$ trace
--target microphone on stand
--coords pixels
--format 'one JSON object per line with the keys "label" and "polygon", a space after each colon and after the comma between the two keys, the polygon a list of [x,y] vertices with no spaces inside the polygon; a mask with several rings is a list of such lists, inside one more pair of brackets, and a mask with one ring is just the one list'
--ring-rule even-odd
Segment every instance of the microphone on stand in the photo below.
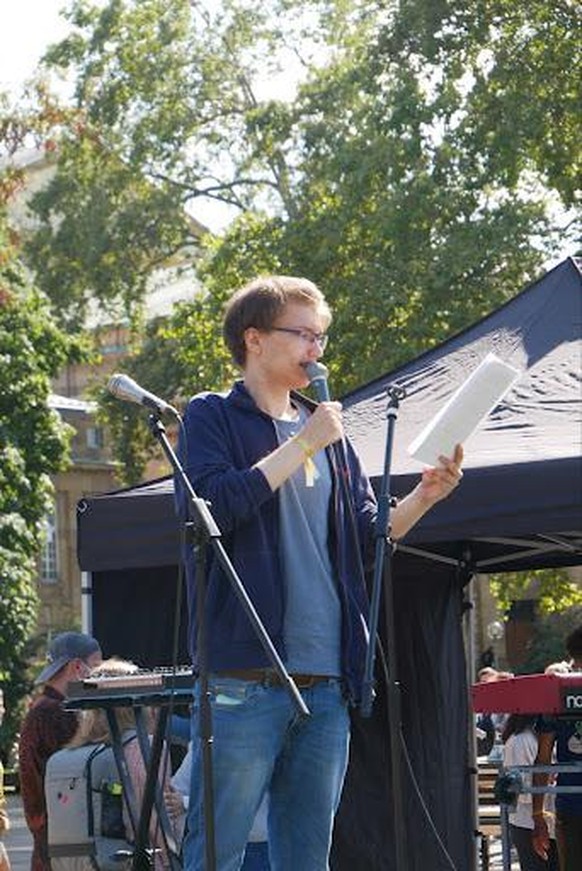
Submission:
{"label": "microphone on stand", "polygon": [[126,401],[141,405],[154,411],[159,415],[167,413],[171,414],[180,420],[180,414],[174,407],[155,395],[141,387],[130,377],[124,374],[116,373],[110,379],[107,386],[108,391],[117,398]]}

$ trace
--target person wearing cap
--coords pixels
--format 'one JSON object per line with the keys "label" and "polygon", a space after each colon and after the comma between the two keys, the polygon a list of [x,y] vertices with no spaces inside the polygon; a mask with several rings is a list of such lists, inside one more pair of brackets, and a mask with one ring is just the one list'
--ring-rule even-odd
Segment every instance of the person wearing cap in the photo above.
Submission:
{"label": "person wearing cap", "polygon": [[64,710],[63,703],[68,683],[86,677],[103,659],[98,641],[89,635],[77,632],[64,632],[54,637],[50,645],[47,657],[47,663],[35,681],[37,685],[44,684],[43,691],[29,709],[22,724],[19,745],[19,769],[21,793],[26,821],[33,838],[33,850],[30,871],[50,871],[47,835],[47,815],[44,791],[45,768],[48,758],[71,740],[77,729],[78,721],[76,712]]}

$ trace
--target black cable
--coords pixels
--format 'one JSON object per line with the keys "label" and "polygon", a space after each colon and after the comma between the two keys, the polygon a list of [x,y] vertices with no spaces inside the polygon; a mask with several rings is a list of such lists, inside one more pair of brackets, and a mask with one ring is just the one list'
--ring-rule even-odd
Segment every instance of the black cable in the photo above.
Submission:
{"label": "black cable", "polygon": [[[405,739],[401,729],[399,731],[399,740],[402,750],[403,757],[406,763],[413,789],[421,808],[438,845],[451,871],[458,871],[457,867],[454,863],[444,844],[440,835],[437,830],[428,807],[421,792],[411,761]],[[376,638],[379,658],[386,682],[389,682],[388,666],[380,636]]]}

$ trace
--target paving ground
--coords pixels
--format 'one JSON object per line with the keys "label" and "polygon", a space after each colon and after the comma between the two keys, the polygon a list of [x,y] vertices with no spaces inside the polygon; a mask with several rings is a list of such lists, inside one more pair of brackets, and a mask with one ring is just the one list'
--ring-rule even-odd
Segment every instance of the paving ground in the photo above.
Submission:
{"label": "paving ground", "polygon": [[8,811],[11,825],[10,831],[5,835],[4,842],[9,855],[12,871],[30,871],[30,862],[32,850],[32,840],[24,819],[22,805],[19,795],[14,793],[7,794]]}
{"label": "paving ground", "polygon": [[[18,794],[8,794],[8,808],[11,824],[11,830],[5,837],[5,842],[11,862],[12,871],[30,871],[30,861],[32,849],[32,841],[24,819],[21,800]],[[490,839],[490,856],[489,871],[502,871],[502,859],[501,844],[498,839]],[[519,871],[519,866],[517,862],[513,862],[511,871]],[[354,871],[365,871],[365,869],[354,869]],[[466,869],[458,869],[458,871],[466,871]]]}

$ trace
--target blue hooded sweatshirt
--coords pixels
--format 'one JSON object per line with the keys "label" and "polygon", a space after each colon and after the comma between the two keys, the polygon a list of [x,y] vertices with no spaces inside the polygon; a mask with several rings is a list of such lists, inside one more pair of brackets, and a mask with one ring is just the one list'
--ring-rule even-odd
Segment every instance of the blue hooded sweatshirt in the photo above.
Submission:
{"label": "blue hooded sweatshirt", "polygon": [[[209,503],[211,513],[220,531],[222,543],[282,661],[286,660],[283,634],[285,595],[280,562],[278,497],[255,464],[279,447],[273,418],[260,410],[242,382],[236,382],[229,394],[203,393],[192,398],[185,412],[179,450],[184,467],[196,495]],[[361,565],[371,564],[374,548],[374,528],[377,511],[375,496],[350,442],[345,445],[351,506],[346,506],[333,451],[326,449],[332,473],[328,544],[342,611],[342,673],[349,701],[358,704],[366,656],[368,600]],[[207,659],[209,671],[268,667],[271,662],[222,567],[212,543],[205,547]],[[193,662],[197,663],[196,564],[194,550],[189,543],[185,548],[190,624],[189,644]],[[176,486],[178,510],[182,519],[198,515],[178,476]],[[293,400],[312,412],[315,404],[299,394],[292,393]]]}

